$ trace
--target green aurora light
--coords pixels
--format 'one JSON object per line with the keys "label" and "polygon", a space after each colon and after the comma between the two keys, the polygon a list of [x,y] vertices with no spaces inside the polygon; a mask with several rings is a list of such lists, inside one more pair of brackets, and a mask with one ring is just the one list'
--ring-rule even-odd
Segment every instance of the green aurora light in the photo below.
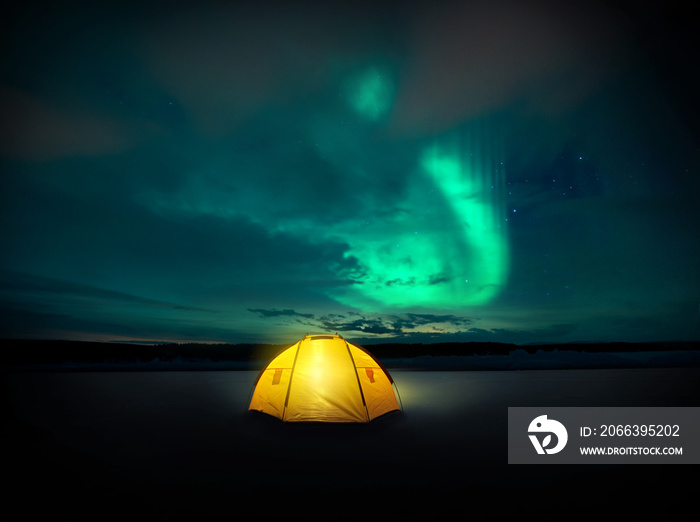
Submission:
{"label": "green aurora light", "polygon": [[364,117],[370,120],[375,121],[386,115],[391,107],[393,95],[393,87],[386,74],[375,68],[371,68],[359,76],[352,84],[352,89],[353,93],[349,99],[353,108]]}
{"label": "green aurora light", "polygon": [[492,147],[481,131],[454,131],[425,148],[420,156],[419,176],[407,195],[402,211],[365,230],[359,242],[353,234],[345,237],[351,247],[347,254],[359,260],[363,270],[353,276],[355,284],[343,290],[341,295],[334,297],[344,304],[370,309],[420,307],[434,307],[445,309],[483,305],[493,300],[504,288],[509,272],[509,252],[504,202],[505,176],[496,148]]}

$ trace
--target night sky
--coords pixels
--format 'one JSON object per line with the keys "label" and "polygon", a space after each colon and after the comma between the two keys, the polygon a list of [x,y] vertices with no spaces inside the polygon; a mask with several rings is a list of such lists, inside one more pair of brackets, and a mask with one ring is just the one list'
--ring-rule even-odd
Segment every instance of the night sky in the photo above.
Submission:
{"label": "night sky", "polygon": [[0,80],[0,337],[88,340],[291,343],[307,333],[337,332],[357,342],[503,341],[515,343],[697,340],[700,336],[700,167],[696,30],[692,16],[673,3],[504,1],[423,2],[146,2],[29,2],[3,14]]}

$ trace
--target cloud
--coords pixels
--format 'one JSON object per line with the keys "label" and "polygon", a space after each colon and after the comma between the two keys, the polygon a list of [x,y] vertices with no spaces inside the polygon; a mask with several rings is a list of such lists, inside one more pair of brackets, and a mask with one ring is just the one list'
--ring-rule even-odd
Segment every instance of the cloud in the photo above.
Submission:
{"label": "cloud", "polygon": [[291,309],[280,310],[274,309],[254,309],[248,308],[249,312],[260,314],[259,315],[264,318],[277,317],[281,316],[292,317],[313,318],[315,314],[307,313],[299,313]]}
{"label": "cloud", "polygon": [[440,327],[435,324],[431,324],[430,328],[423,328],[419,330],[392,330],[389,335],[370,335],[366,337],[360,337],[364,334],[373,334],[369,331],[365,332],[360,330],[347,334],[350,336],[354,335],[353,340],[361,344],[389,343],[394,342],[405,344],[416,343],[434,344],[439,343],[505,343],[526,345],[530,344],[568,342],[576,340],[569,335],[578,330],[577,325],[567,324],[560,324],[546,325],[528,330],[513,328],[482,328],[478,327],[460,328],[459,324],[469,324],[470,320],[457,318],[457,321],[449,320],[444,321],[445,328]]}
{"label": "cloud", "polygon": [[472,319],[450,315],[424,314],[409,313],[397,315],[369,314],[363,314],[355,312],[319,315],[311,313],[301,313],[291,309],[280,310],[276,309],[255,309],[248,308],[249,312],[258,314],[263,318],[276,318],[285,317],[321,331],[332,331],[343,332],[350,335],[357,334],[380,336],[387,339],[401,338],[412,335],[416,328],[429,328],[431,332],[452,331],[471,323]]}
{"label": "cloud", "polygon": [[503,1],[437,2],[421,8],[412,18],[412,41],[393,116],[392,127],[398,132],[413,134],[426,131],[437,132],[447,129],[466,118],[473,118],[508,106],[517,101],[546,112],[559,112],[597,89],[602,77],[613,70],[612,64],[618,64],[622,50],[618,40],[619,28],[613,24],[613,17],[600,6],[593,6],[589,3],[568,2],[564,4],[543,0]]}
{"label": "cloud", "polygon": [[9,270],[0,269],[0,294],[4,299],[34,303],[40,307],[45,302],[49,302],[53,300],[52,296],[59,296],[63,299],[71,299],[86,300],[101,304],[112,303],[124,303],[130,305],[144,305],[150,307],[170,309],[174,310],[216,313],[216,311],[211,309],[190,306],[153,299],[133,294],[121,292],[81,283]]}
{"label": "cloud", "polygon": [[[315,236],[303,236],[275,230],[272,225],[253,222],[249,217],[193,211],[186,207],[164,204],[139,190],[142,180],[125,178],[129,173],[121,175],[120,162],[106,167],[97,182],[92,169],[79,170],[78,166],[59,178],[31,184],[31,191],[23,188],[27,185],[26,177],[16,180],[17,189],[11,185],[6,194],[2,231],[4,241],[14,246],[5,258],[5,267],[41,273],[41,260],[51,259],[51,271],[43,273],[68,280],[107,279],[112,287],[131,293],[141,293],[145,287],[170,296],[174,290],[181,297],[207,294],[225,286],[259,284],[290,288],[285,283],[293,283],[308,294],[310,288],[344,283],[348,272],[354,269],[357,260],[345,255],[348,247],[336,239],[317,241]],[[265,308],[252,301],[247,306]],[[278,302],[277,306],[290,307],[285,302]],[[233,202],[221,202],[230,208]]]}
{"label": "cloud", "polygon": [[397,335],[395,329],[391,326],[386,324],[382,318],[364,317],[348,321],[339,321],[328,317],[320,319],[319,324],[326,331],[359,332],[366,334],[374,334],[379,335],[388,334]]}
{"label": "cloud", "polygon": [[226,339],[226,334],[231,335],[231,329],[216,325],[221,314],[217,310],[142,296],[71,281],[8,270],[0,270],[0,336],[8,338],[37,337],[75,339],[103,339],[140,337],[144,339],[160,340],[196,338],[206,335]]}
{"label": "cloud", "polygon": [[99,156],[123,151],[134,144],[133,133],[127,133],[126,128],[107,118],[74,109],[68,110],[60,108],[25,92],[0,85],[0,153],[9,157],[35,161],[47,161],[73,156]]}
{"label": "cloud", "polygon": [[146,66],[164,87],[183,104],[198,130],[209,135],[223,135],[247,121],[252,116],[273,108],[283,108],[298,96],[317,96],[334,76],[334,70],[353,60],[354,48],[368,46],[360,37],[353,44],[349,27],[353,27],[351,18],[363,19],[358,10],[347,12],[340,6],[326,8],[318,4],[312,9],[301,9],[295,4],[276,4],[273,9],[262,9],[257,6],[215,3],[214,5],[198,4],[196,9],[176,9],[145,28],[143,38],[146,55]]}

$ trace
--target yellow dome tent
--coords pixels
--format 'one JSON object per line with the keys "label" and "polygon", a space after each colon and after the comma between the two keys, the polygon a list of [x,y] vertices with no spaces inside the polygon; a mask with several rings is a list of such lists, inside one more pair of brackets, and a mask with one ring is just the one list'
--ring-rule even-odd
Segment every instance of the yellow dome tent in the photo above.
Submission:
{"label": "yellow dome tent", "polygon": [[394,382],[386,369],[365,349],[349,343],[339,335],[308,335],[276,356],[261,370],[256,379],[249,409],[263,412],[288,422],[369,422],[382,415],[400,409]]}

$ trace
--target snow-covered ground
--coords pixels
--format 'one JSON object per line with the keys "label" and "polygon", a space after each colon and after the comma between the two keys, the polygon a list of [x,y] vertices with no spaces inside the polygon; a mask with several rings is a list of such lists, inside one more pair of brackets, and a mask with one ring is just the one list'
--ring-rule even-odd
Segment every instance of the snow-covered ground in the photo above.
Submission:
{"label": "snow-covered ground", "polygon": [[[416,500],[444,496],[456,501],[477,488],[550,488],[554,486],[616,488],[622,483],[657,487],[681,485],[683,466],[519,466],[507,464],[507,407],[518,406],[700,406],[700,368],[661,368],[506,371],[418,371],[390,367],[405,410],[367,425],[292,425],[245,411],[256,371],[18,372],[2,374],[6,424],[3,435],[6,452],[5,473],[13,478],[11,498],[36,498],[81,499],[97,499],[125,510],[137,506],[172,514],[235,511],[236,504],[263,492],[345,495],[349,490],[357,494],[411,495]],[[29,502],[27,508],[43,509],[47,504]]]}

